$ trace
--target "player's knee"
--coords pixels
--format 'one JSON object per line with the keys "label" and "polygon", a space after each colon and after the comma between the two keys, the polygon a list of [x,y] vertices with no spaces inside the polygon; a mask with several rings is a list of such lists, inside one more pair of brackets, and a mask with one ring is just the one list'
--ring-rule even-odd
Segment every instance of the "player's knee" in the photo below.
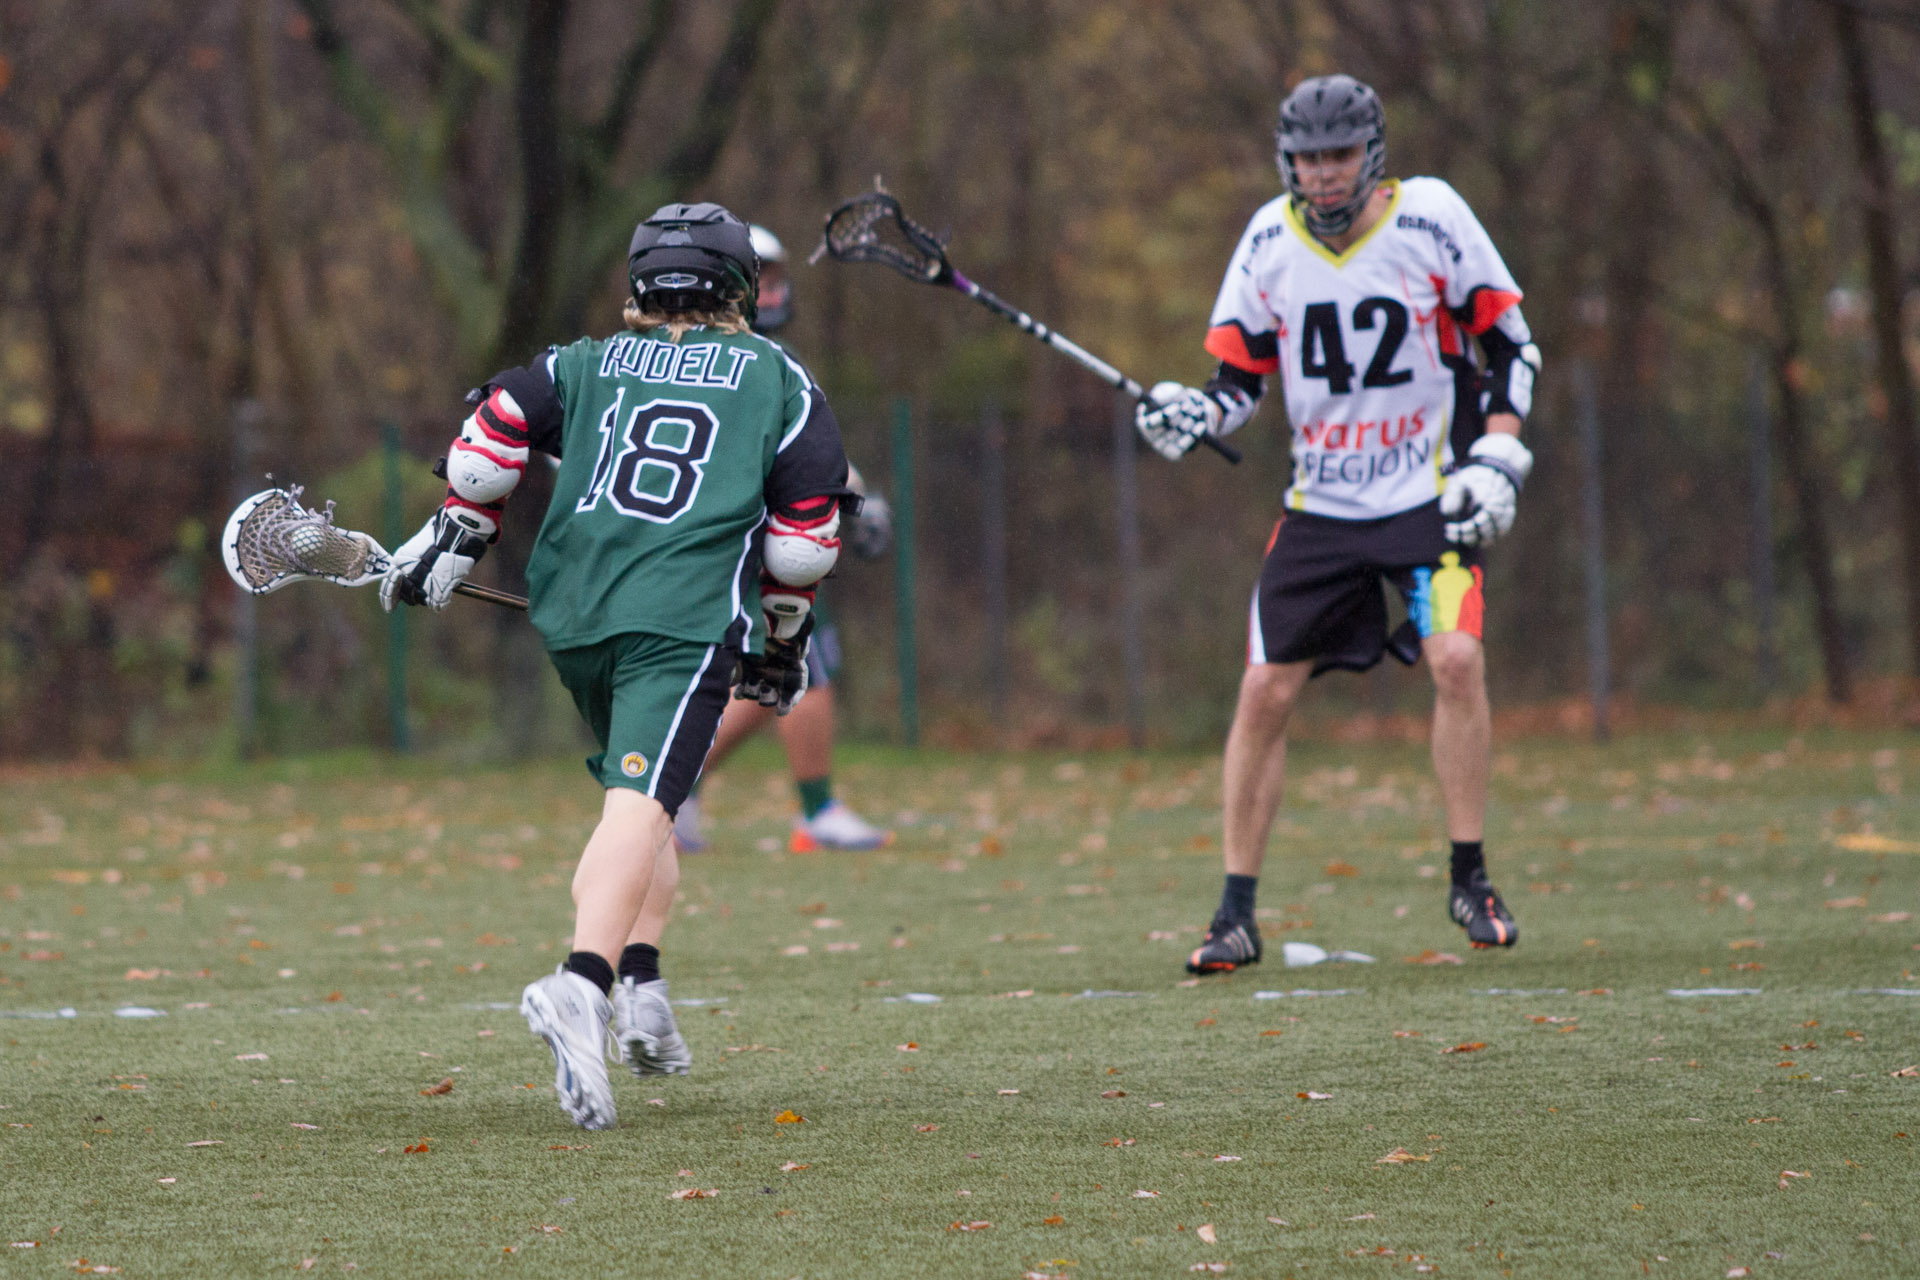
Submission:
{"label": "player's knee", "polygon": [[1285,729],[1305,680],[1293,668],[1294,664],[1254,664],[1247,668],[1242,681],[1240,701],[1240,714],[1251,719],[1254,726],[1276,732]]}
{"label": "player's knee", "polygon": [[1429,642],[1426,655],[1438,695],[1444,698],[1457,698],[1475,696],[1484,688],[1484,666],[1483,651],[1478,641],[1462,633],[1452,633]]}

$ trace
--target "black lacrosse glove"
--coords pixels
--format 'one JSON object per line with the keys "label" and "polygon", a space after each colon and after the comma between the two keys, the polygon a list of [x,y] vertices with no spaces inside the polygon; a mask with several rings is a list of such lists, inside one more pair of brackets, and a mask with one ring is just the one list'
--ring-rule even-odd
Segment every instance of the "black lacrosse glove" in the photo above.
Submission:
{"label": "black lacrosse glove", "polygon": [[740,661],[739,679],[733,691],[733,697],[776,709],[778,715],[785,716],[808,688],[807,655],[814,619],[810,612],[802,621],[795,635],[785,640],[769,636],[762,655],[744,654]]}

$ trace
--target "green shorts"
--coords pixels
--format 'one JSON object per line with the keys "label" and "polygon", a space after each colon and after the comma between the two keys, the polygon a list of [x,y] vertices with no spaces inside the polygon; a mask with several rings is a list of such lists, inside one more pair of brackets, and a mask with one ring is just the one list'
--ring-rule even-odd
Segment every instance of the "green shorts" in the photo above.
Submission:
{"label": "green shorts", "polygon": [[602,750],[586,760],[588,770],[604,788],[619,786],[638,790],[658,801],[674,816],[698,779],[726,705],[737,655],[732,648],[631,632],[583,647],[551,651],[549,657]]}

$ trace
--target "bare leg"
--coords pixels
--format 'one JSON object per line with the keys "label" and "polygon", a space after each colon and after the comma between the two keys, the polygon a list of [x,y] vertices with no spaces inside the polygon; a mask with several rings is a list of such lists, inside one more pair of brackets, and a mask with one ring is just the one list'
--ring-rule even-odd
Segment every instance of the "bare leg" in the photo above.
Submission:
{"label": "bare leg", "polygon": [[1428,636],[1422,645],[1434,679],[1436,693],[1431,752],[1441,789],[1450,840],[1479,841],[1483,836],[1491,753],[1490,705],[1487,694],[1483,645],[1478,639],[1461,631]]}
{"label": "bare leg", "polygon": [[714,769],[746,740],[777,716],[774,710],[746,700],[732,699],[728,704],[703,767],[703,774]]}
{"label": "bare leg", "polygon": [[[677,881],[677,864],[670,851],[662,858],[661,849],[670,842],[672,824],[663,807],[653,798],[626,787],[611,787],[606,792],[602,818],[589,840],[573,878],[572,891],[577,911],[572,949],[597,953],[616,967],[624,943],[635,931],[658,873],[664,868],[669,881]],[[672,888],[666,890],[667,906],[671,904]],[[657,941],[659,930],[656,924],[652,934]]]}
{"label": "bare leg", "polygon": [[1234,717],[1226,745],[1224,765],[1224,860],[1227,874],[1255,876],[1261,871],[1271,827],[1281,800],[1285,766],[1287,726],[1299,694],[1311,673],[1311,662],[1249,665],[1244,673]]}
{"label": "bare leg", "polygon": [[656,855],[653,874],[639,913],[627,938],[628,943],[644,943],[659,948],[666,922],[670,914],[679,881],[679,871],[677,849],[673,840],[669,838],[664,841]]}
{"label": "bare leg", "polygon": [[833,689],[831,683],[811,687],[802,698],[778,724],[778,733],[784,745],[793,777],[799,783],[828,777],[831,773],[835,720]]}

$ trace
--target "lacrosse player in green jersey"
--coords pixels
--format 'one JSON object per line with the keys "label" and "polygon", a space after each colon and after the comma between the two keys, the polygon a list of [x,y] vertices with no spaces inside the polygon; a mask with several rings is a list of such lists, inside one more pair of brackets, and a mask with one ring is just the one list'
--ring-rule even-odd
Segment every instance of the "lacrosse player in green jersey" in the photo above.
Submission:
{"label": "lacrosse player in green jersey", "polygon": [[630,247],[626,332],[604,340],[582,339],[488,380],[446,461],[450,489],[443,507],[396,554],[381,599],[441,608],[497,535],[503,506],[534,449],[561,460],[528,570],[531,619],[600,748],[587,767],[606,792],[602,815],[573,876],[574,948],[560,969],[525,988],[520,1009],[553,1053],[560,1106],[582,1128],[610,1128],[616,1115],[604,1051],[609,1031],[634,1074],[686,1073],[692,1063],[659,974],[659,946],[679,876],[671,835],[674,817],[698,778],[739,668],[734,695],[785,712],[804,694],[814,588],[835,564],[848,469],[835,418],[805,369],[775,342],[751,333],[759,265],[745,224],[715,203],[665,205],[637,228]]}

